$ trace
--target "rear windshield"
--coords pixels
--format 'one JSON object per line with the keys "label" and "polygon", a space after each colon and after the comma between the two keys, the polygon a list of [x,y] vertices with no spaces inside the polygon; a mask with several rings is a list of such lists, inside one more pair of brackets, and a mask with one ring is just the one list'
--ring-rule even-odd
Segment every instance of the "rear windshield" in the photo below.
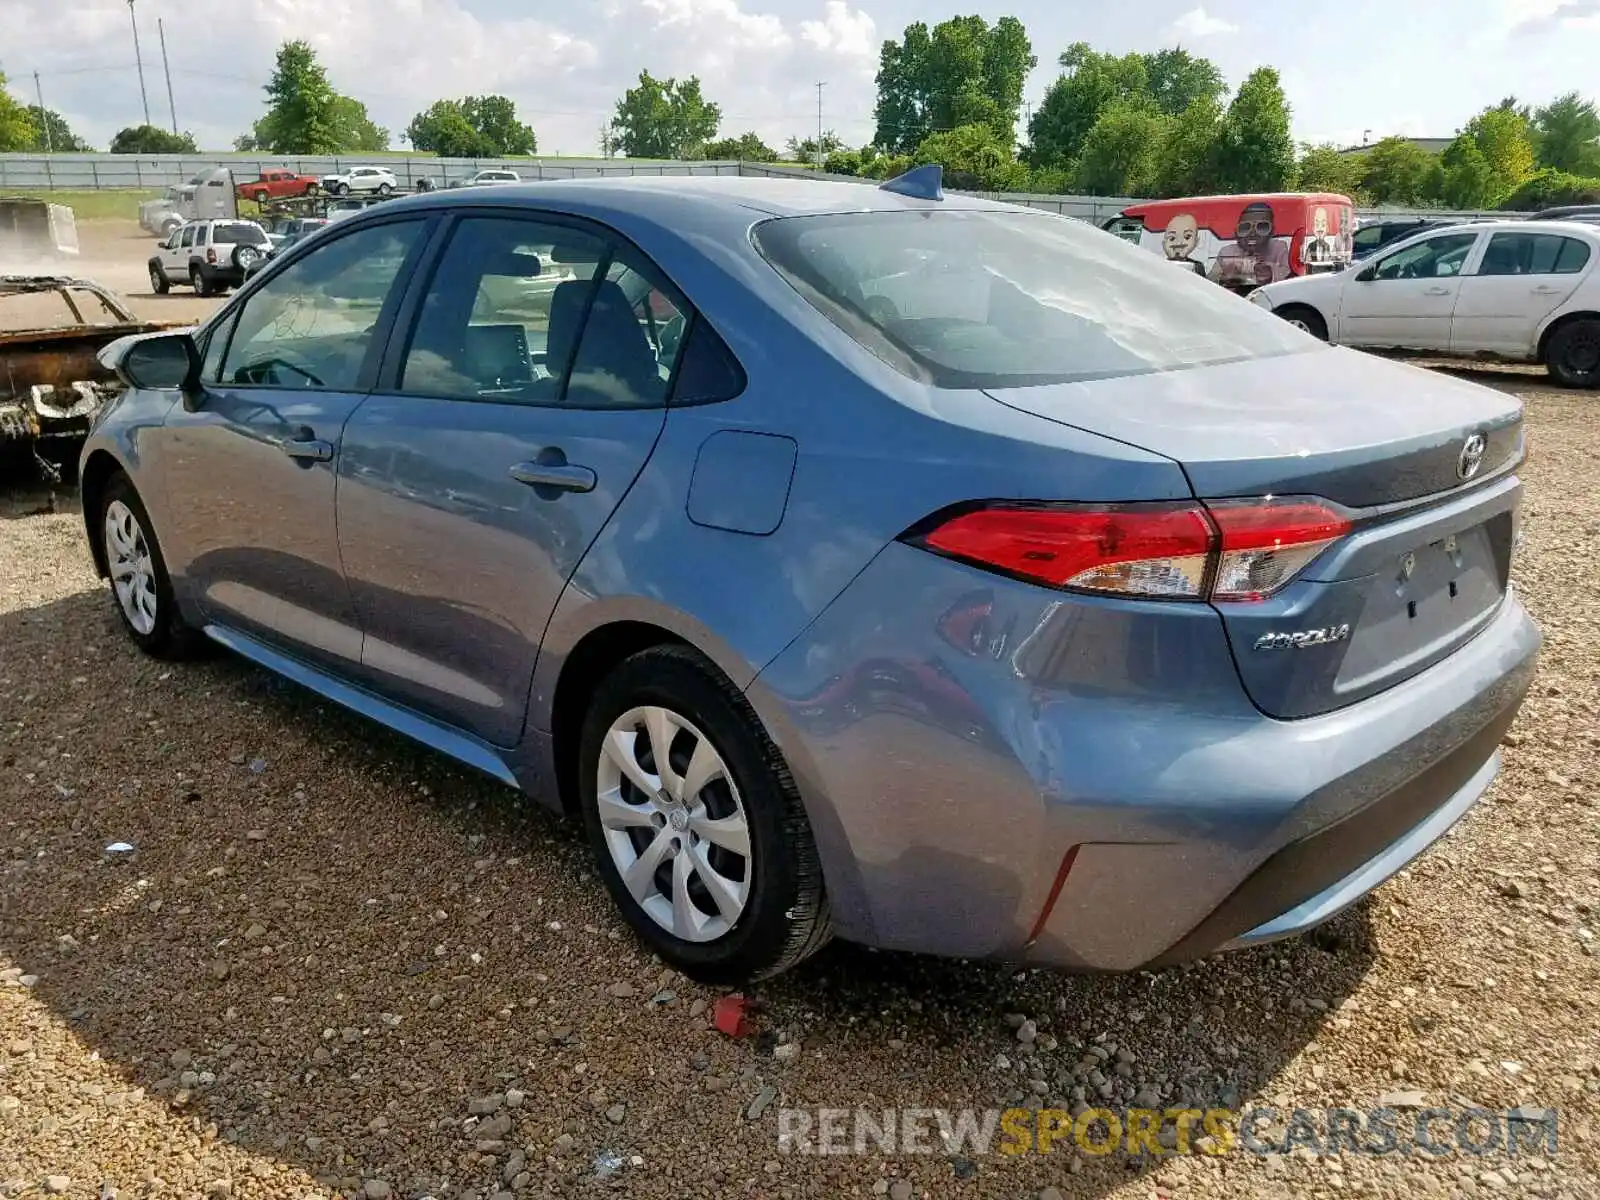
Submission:
{"label": "rear windshield", "polygon": [[254,225],[241,223],[239,224],[219,224],[214,227],[212,238],[213,244],[257,244],[267,240],[263,230]]}
{"label": "rear windshield", "polygon": [[1316,349],[1321,344],[1255,305],[1173,263],[1074,219],[1031,213],[950,210],[934,212],[888,211],[770,219],[754,228],[755,243],[763,255],[811,304],[866,348],[906,374],[941,387],[1014,387],[1160,372]]}

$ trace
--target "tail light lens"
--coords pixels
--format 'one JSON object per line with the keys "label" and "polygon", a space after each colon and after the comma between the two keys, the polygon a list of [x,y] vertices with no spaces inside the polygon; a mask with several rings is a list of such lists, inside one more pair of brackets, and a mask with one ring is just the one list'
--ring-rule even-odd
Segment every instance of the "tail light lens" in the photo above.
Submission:
{"label": "tail light lens", "polygon": [[991,505],[932,520],[906,538],[912,543],[953,558],[1060,589],[1143,598],[1247,602],[1264,600],[1287,585],[1324,549],[1352,528],[1349,519],[1336,507],[1315,498],[1270,498],[1258,501],[1148,505]]}

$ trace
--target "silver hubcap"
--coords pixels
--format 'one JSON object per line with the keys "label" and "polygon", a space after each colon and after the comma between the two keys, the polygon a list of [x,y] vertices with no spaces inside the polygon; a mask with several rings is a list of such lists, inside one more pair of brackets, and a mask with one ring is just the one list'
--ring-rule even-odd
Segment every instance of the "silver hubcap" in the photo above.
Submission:
{"label": "silver hubcap", "polygon": [[659,926],[682,940],[707,943],[730,932],[748,902],[753,872],[749,828],[741,796],[725,762],[710,741],[686,719],[665,708],[644,705],[622,714],[605,735],[597,773],[597,803],[606,844],[628,893]]}
{"label": "silver hubcap", "polygon": [[150,268],[150,277],[153,288],[159,288],[163,280],[161,275],[155,267]]}
{"label": "silver hubcap", "polygon": [[1289,323],[1294,327],[1310,334],[1311,330],[1308,322],[1303,318],[1294,317],[1289,319]]}
{"label": "silver hubcap", "polygon": [[154,569],[144,533],[132,511],[122,501],[112,501],[105,514],[105,541],[112,586],[124,616],[136,632],[143,636],[149,635],[156,627],[157,603]]}

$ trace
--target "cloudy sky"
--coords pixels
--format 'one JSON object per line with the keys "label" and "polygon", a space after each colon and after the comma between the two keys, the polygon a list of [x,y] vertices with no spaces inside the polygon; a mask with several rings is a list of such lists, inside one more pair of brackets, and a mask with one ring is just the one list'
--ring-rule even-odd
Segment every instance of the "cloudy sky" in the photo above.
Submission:
{"label": "cloudy sky", "polygon": [[[1028,99],[1036,101],[1055,74],[1055,57],[1074,39],[1119,52],[1181,44],[1218,61],[1232,83],[1261,63],[1282,71],[1298,139],[1347,143],[1391,133],[1448,137],[1478,109],[1509,93],[1537,103],[1566,90],[1600,91],[1600,0],[1359,0],[1266,4],[1256,0],[1148,0],[1142,5],[1084,5],[1045,0],[930,5],[924,0],[400,0],[257,0],[226,6],[211,0],[136,0],[151,118],[169,122],[156,21],[163,20],[179,123],[208,148],[224,148],[258,116],[275,46],[284,39],[306,38],[318,48],[336,87],[365,101],[377,122],[396,132],[434,98],[495,91],[512,97],[547,153],[592,154],[616,99],[643,68],[660,75],[697,74],[724,112],[723,134],[755,129],[774,145],[816,129],[817,81],[823,81],[824,122],[853,144],[869,139],[878,45],[916,19],[935,22],[958,11],[1021,17],[1041,63],[1029,81]],[[30,100],[37,70],[47,103],[97,146],[142,116],[127,2],[118,0],[0,0],[0,63],[13,92]]]}

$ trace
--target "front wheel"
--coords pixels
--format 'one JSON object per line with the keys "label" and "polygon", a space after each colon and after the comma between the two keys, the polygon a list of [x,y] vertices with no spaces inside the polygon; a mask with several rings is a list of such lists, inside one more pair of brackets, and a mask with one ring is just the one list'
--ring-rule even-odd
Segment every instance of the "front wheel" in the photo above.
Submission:
{"label": "front wheel", "polygon": [[338,196],[346,196],[350,194],[350,184],[341,182],[334,185],[334,193]]}
{"label": "front wheel", "polygon": [[262,205],[266,204],[269,198],[269,193],[265,190],[258,190],[254,195],[254,200],[258,205]]}
{"label": "front wheel", "polygon": [[1582,318],[1563,325],[1553,334],[1547,347],[1546,362],[1548,373],[1560,386],[1576,388],[1600,388],[1600,320]]}
{"label": "front wheel", "polygon": [[1314,309],[1305,305],[1287,305],[1274,311],[1281,319],[1324,342],[1329,341],[1329,333],[1325,319]]}
{"label": "front wheel", "polygon": [[170,579],[150,518],[128,476],[118,473],[109,480],[100,499],[98,528],[116,610],[125,630],[140,649],[158,658],[177,658],[192,655],[202,644],[202,637],[181,618],[174,600]]}
{"label": "front wheel", "polygon": [[152,262],[149,266],[149,276],[153,293],[159,295],[167,295],[170,290],[170,284],[165,275],[164,271],[158,263]]}
{"label": "front wheel", "polygon": [[672,646],[651,648],[627,659],[603,682],[586,717],[580,748],[580,805],[601,876],[630,926],[664,961],[693,978],[712,984],[735,984],[776,975],[825,945],[831,931],[827,898],[814,840],[788,768],[743,696],[691,648]]}

